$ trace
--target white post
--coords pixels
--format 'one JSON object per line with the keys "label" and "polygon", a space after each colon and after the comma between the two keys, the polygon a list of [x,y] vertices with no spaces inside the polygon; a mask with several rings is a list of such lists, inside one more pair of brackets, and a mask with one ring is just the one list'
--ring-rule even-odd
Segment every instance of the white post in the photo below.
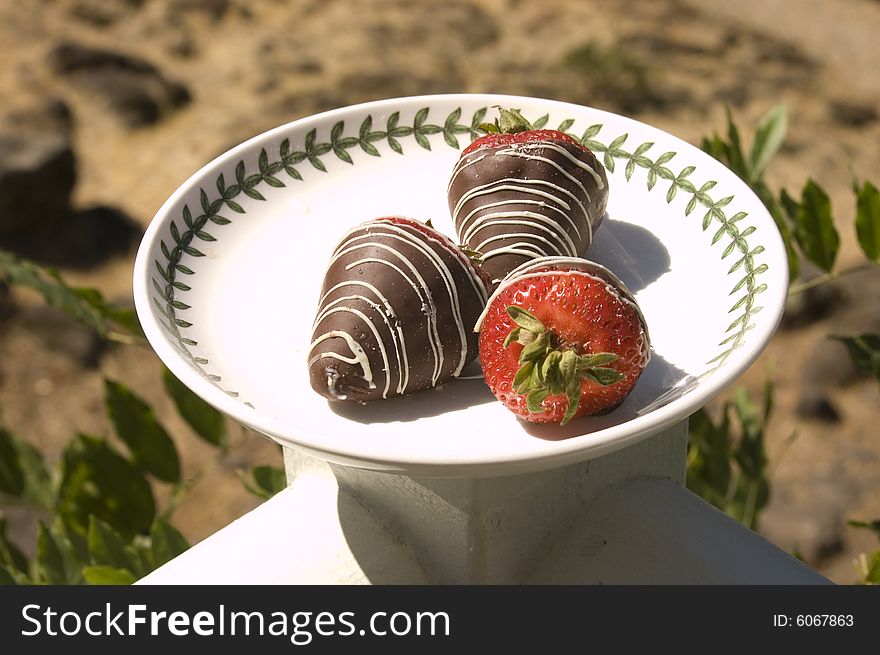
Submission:
{"label": "white post", "polygon": [[376,584],[441,583],[827,583],[826,579],[694,496],[683,487],[688,427],[686,420],[636,444],[595,459],[547,471],[491,478],[441,478],[413,477],[328,464],[287,448],[284,461],[291,486],[280,494],[144,579],[144,583],[372,583]]}

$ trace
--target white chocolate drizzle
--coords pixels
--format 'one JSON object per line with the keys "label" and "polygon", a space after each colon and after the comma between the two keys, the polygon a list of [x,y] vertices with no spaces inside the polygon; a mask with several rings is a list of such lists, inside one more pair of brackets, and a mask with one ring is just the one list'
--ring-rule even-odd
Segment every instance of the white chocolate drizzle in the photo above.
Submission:
{"label": "white chocolate drizzle", "polygon": [[[415,309],[422,316],[428,352],[431,359],[430,382],[432,387],[450,377],[457,377],[475,354],[474,348],[468,348],[473,317],[486,301],[486,290],[474,268],[446,237],[433,238],[412,225],[379,219],[357,227],[346,233],[332,255],[328,268],[339,262],[352,276],[333,285],[322,295],[314,325],[314,335],[310,350],[309,366],[326,356],[360,366],[363,379],[371,386],[374,375],[367,352],[377,353],[383,367],[385,382],[381,398],[387,398],[392,390],[392,377],[396,378],[393,393],[399,395],[412,391],[411,363],[413,354],[407,348],[405,316],[396,305],[403,296],[394,292],[396,283],[413,290],[421,306]],[[356,333],[365,335],[363,344],[349,331],[331,329],[322,333],[321,326],[333,327],[333,317],[338,314],[346,314],[356,319]],[[323,350],[317,347],[332,337],[341,337],[349,347],[352,356],[330,350]],[[354,269],[369,268],[375,273],[372,281],[357,279]],[[327,378],[328,391],[336,398],[343,399],[344,394],[335,393],[337,380]],[[465,297],[470,308],[467,321],[461,310]],[[446,363],[456,353],[457,361]]]}
{"label": "white chocolate drizzle", "polygon": [[[588,153],[589,162],[580,157],[573,144],[546,140],[481,148],[462,157],[453,170],[448,189],[451,213],[461,242],[481,254],[485,262],[501,255],[516,255],[528,259],[547,256],[580,256],[593,240],[593,225],[600,220],[607,200],[607,189],[601,164]],[[506,264],[486,269],[497,274]],[[540,170],[541,174],[528,177],[526,172]],[[522,160],[534,164],[525,170]]]}

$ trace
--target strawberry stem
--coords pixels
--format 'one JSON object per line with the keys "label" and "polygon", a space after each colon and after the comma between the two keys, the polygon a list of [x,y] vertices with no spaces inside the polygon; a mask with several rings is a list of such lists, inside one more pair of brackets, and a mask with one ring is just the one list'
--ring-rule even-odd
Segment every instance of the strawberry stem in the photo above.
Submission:
{"label": "strawberry stem", "polygon": [[510,134],[534,130],[534,126],[516,109],[509,109],[498,107],[499,111],[499,129],[501,133]]}
{"label": "strawberry stem", "polygon": [[483,123],[477,126],[478,129],[488,134],[513,134],[533,130],[536,128],[516,109],[508,109],[498,106],[495,107],[499,110],[499,118],[495,119],[494,123]]}
{"label": "strawberry stem", "polygon": [[538,414],[544,412],[543,402],[548,396],[565,394],[567,398],[567,409],[560,424],[567,424],[576,414],[580,401],[582,380],[588,380],[601,386],[609,386],[622,380],[626,377],[618,371],[607,366],[617,360],[619,356],[610,352],[591,353],[580,356],[572,345],[562,344],[555,333],[547,329],[539,319],[523,308],[509,305],[505,310],[516,325],[508,334],[503,344],[506,349],[514,341],[524,346],[519,357],[520,367],[513,381],[514,390],[526,396],[527,411]]}

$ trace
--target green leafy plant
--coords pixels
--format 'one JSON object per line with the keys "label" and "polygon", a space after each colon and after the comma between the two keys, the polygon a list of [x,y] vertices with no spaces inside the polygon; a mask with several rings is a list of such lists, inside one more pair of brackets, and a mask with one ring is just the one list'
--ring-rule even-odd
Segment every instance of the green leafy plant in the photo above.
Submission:
{"label": "green leafy plant", "polygon": [[[843,270],[835,269],[840,242],[829,196],[816,180],[808,179],[796,199],[784,189],[776,193],[763,178],[768,165],[783,143],[787,128],[787,116],[784,107],[778,106],[770,110],[759,123],[747,154],[731,114],[728,109],[726,138],[716,134],[703,140],[702,148],[730,168],[752,188],[770,212],[784,240],[791,276],[790,296],[846,276],[873,269],[880,263],[880,193],[872,183],[852,181],[855,204],[854,229],[861,249],[867,261]],[[769,500],[770,488],[764,443],[766,427],[772,410],[772,381],[765,382],[763,407],[760,412],[744,389],[736,389],[732,400],[723,402],[719,420],[714,421],[705,409],[691,416],[687,484],[690,489],[750,527],[756,527],[760,512]],[[830,335],[845,345],[854,364],[880,381],[880,334]],[[880,550],[863,558],[861,573],[866,583],[880,582]],[[807,281],[798,281],[804,259],[823,272]],[[851,522],[852,526],[871,529],[880,534],[880,523]],[[796,436],[796,432],[787,440],[789,445]]]}
{"label": "green leafy plant", "polygon": [[[847,269],[835,270],[840,241],[832,211],[830,198],[821,185],[809,178],[797,198],[784,189],[778,192],[770,188],[763,177],[767,166],[784,141],[787,128],[787,115],[784,107],[778,106],[768,112],[760,121],[747,156],[739,134],[729,109],[727,113],[727,139],[716,134],[703,140],[702,149],[726,165],[752,188],[765,205],[776,223],[784,240],[789,262],[792,285],[789,293],[797,294],[819,284],[867,270],[880,262],[880,193],[872,183],[853,181],[852,187],[855,203],[855,230],[860,247],[868,261]],[[797,283],[804,258],[824,273],[804,283]]]}
{"label": "green leafy plant", "polygon": [[[0,506],[23,506],[39,515],[36,554],[31,560],[8,538],[6,521],[0,511],[0,584],[129,584],[186,550],[190,544],[169,521],[176,507],[206,469],[185,480],[176,446],[148,403],[120,381],[104,379],[104,402],[117,439],[77,433],[65,446],[57,463],[52,466],[35,446],[0,427]],[[57,272],[0,250],[0,280],[35,290],[50,304],[93,328],[101,337],[127,344],[141,343],[143,337],[133,311],[108,305],[95,289],[68,287]],[[230,450],[226,419],[179,381],[169,370],[163,368],[163,385],[179,413],[197,437],[217,448],[219,458]],[[247,488],[261,498],[269,497],[284,487],[284,472],[273,467],[257,467]],[[158,507],[153,490],[154,484],[170,484],[172,492],[165,508]]]}
{"label": "green leafy plant", "polygon": [[[763,178],[767,166],[783,142],[787,128],[787,116],[784,107],[779,106],[770,110],[760,121],[748,155],[745,154],[738,129],[733,121],[731,113],[727,110],[727,138],[717,135],[703,139],[702,148],[730,168],[747,183],[764,203],[777,225],[784,241],[789,263],[791,284],[788,295],[797,295],[817,286],[854,274],[877,269],[880,262],[880,192],[872,182],[853,180],[852,187],[855,203],[854,230],[865,261],[841,270],[835,268],[840,242],[829,196],[816,181],[808,178],[797,200],[787,190],[773,191]],[[854,335],[830,335],[844,344],[857,367],[870,373],[880,382],[880,333],[867,333]],[[805,281],[798,282],[803,260],[807,260],[824,273]]]}
{"label": "green leafy plant", "polygon": [[738,388],[731,399],[723,403],[716,421],[706,409],[701,409],[690,417],[687,469],[687,486],[698,495],[752,529],[757,529],[760,512],[769,501],[770,487],[766,449],[766,430],[773,406],[773,385],[768,379],[765,383],[760,407],[744,388]]}
{"label": "green leafy plant", "polygon": [[40,294],[48,305],[59,309],[93,329],[103,338],[124,343],[135,343],[143,334],[135,312],[131,309],[109,305],[98,290],[85,287],[69,287],[62,279],[57,271],[20,258],[10,252],[0,249],[0,281],[32,289]]}
{"label": "green leafy plant", "polygon": [[[150,479],[183,487],[179,458],[175,445],[146,402],[122,384],[108,379],[105,383],[105,404],[117,437],[127,447],[121,450],[112,439],[84,434],[77,434],[65,447],[57,464],[52,468],[34,446],[0,428],[0,491],[11,501],[30,507],[47,519],[39,523],[36,556],[30,563],[7,537],[5,521],[0,524],[0,580],[8,583],[90,584],[119,584],[132,582],[185,550],[189,544],[158,510]],[[201,421],[216,421],[216,411],[194,395],[185,400],[191,417],[198,416]]]}
{"label": "green leafy plant", "polygon": [[248,491],[257,497],[262,499],[267,500],[286,487],[287,484],[285,472],[282,468],[270,466],[256,466],[251,470],[250,475],[240,474],[243,484]]}

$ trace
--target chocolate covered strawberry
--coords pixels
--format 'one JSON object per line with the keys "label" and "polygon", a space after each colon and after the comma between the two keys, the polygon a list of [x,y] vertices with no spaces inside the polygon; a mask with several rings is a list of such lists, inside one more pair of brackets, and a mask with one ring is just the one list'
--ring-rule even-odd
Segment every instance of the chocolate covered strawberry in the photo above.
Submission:
{"label": "chocolate covered strawberry", "polygon": [[496,289],[477,325],[480,334],[479,353],[485,379],[494,395],[519,417],[527,421],[564,424],[576,417],[607,412],[618,406],[632,390],[649,360],[650,348],[647,327],[634,298],[619,279],[604,267],[584,259],[556,257],[536,259],[514,270]]}
{"label": "chocolate covered strawberry", "polygon": [[605,212],[608,198],[608,183],[604,168],[591,151],[563,132],[556,130],[536,129],[516,110],[499,109],[500,117],[496,124],[480,126],[488,133],[472,142],[462,153],[453,171],[448,190],[448,202],[460,243],[481,255],[484,268],[495,284],[515,268],[535,258],[546,256],[581,256],[588,248]]}
{"label": "chocolate covered strawberry", "polygon": [[388,217],[371,220],[350,230],[336,247],[326,272],[308,359],[311,387],[330,400],[362,402],[407,394],[431,388],[458,376],[466,364],[477,357],[477,339],[472,327],[485,305],[487,293],[480,270],[452,241],[425,223],[402,217]]}

